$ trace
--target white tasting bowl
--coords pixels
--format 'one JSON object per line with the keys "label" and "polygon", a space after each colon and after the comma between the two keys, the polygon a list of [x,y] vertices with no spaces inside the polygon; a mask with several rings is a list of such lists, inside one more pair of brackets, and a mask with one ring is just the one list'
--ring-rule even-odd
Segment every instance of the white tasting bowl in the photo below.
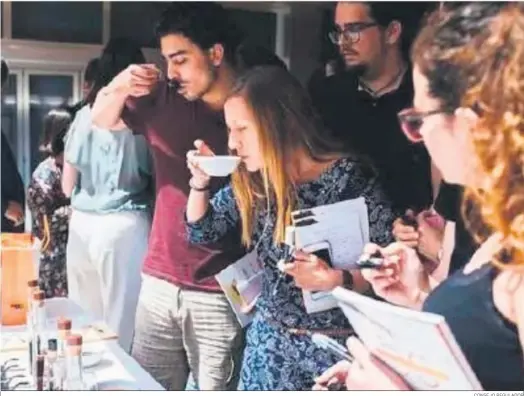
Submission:
{"label": "white tasting bowl", "polygon": [[193,159],[206,174],[212,177],[224,177],[229,175],[235,171],[238,166],[240,162],[241,158],[237,156],[194,156]]}

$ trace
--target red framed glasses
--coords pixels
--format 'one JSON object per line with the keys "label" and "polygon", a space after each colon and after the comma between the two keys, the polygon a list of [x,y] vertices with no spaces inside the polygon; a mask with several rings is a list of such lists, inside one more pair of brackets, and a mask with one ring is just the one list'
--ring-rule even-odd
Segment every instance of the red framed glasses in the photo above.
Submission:
{"label": "red framed glasses", "polygon": [[412,142],[420,142],[424,139],[420,133],[420,130],[423,124],[426,117],[437,114],[445,113],[445,111],[441,109],[438,109],[426,112],[420,112],[413,108],[409,108],[401,111],[398,115],[398,117],[402,130],[408,139]]}

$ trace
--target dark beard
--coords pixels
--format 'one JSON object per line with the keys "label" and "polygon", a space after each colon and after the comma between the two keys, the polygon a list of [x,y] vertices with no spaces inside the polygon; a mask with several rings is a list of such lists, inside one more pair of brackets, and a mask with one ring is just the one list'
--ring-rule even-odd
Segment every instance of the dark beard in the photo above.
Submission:
{"label": "dark beard", "polygon": [[348,65],[346,63],[345,68],[346,72],[350,72],[352,74],[356,75],[357,77],[361,77],[366,73],[368,69],[367,65],[364,64]]}

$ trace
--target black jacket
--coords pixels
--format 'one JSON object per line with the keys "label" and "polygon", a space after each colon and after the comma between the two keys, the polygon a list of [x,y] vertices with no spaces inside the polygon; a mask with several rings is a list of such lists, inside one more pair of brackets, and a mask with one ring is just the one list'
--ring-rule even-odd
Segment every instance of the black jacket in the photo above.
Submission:
{"label": "black jacket", "polygon": [[1,211],[2,215],[1,232],[6,232],[11,233],[24,231],[24,227],[23,225],[15,227],[12,221],[6,218],[5,215],[9,201],[14,201],[20,204],[25,208],[25,195],[24,186],[15,161],[14,156],[7,140],[2,130],[1,137]]}
{"label": "black jacket", "polygon": [[392,201],[396,209],[403,211],[409,208],[419,211],[430,206],[432,202],[431,167],[429,155],[423,144],[411,144],[401,130],[397,116],[398,112],[412,105],[413,89],[411,74],[408,69],[399,88],[376,99],[358,88],[358,80],[350,72],[326,78],[322,83],[310,88],[310,95],[325,124],[336,139],[343,142],[346,150],[365,157],[374,164],[382,181],[383,186]]}

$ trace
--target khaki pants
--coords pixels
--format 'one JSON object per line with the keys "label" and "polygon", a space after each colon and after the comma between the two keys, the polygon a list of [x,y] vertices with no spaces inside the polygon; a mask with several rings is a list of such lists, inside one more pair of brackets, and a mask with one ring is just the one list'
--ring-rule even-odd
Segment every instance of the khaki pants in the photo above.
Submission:
{"label": "khaki pants", "polygon": [[190,371],[200,390],[236,390],[237,386],[244,343],[244,333],[223,294],[183,290],[176,286],[151,276],[143,275],[143,282],[136,315],[135,334],[132,351],[132,355],[166,390],[184,390]]}

